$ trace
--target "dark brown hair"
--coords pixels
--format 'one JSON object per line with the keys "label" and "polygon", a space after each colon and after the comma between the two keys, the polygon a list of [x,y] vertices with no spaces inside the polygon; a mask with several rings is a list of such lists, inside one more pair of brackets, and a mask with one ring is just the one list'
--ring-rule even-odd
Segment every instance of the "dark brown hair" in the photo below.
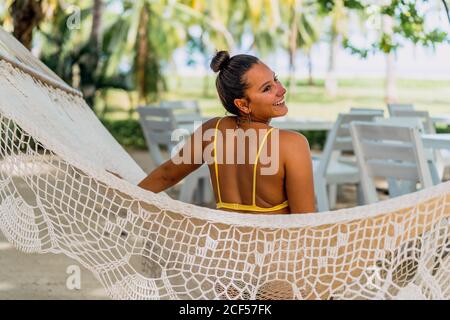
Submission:
{"label": "dark brown hair", "polygon": [[210,66],[213,71],[218,73],[216,81],[216,86],[219,97],[226,110],[231,113],[238,116],[240,115],[240,110],[235,105],[233,100],[238,99],[245,97],[244,91],[249,87],[244,78],[245,73],[255,64],[260,62],[260,60],[254,56],[243,54],[236,55],[230,58],[228,51],[218,51],[212,60]]}

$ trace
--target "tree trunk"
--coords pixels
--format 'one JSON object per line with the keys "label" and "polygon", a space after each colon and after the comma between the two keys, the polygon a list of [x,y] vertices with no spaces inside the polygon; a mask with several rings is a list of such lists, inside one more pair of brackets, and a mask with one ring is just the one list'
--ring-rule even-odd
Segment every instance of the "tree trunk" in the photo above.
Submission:
{"label": "tree trunk", "polygon": [[296,66],[297,37],[298,30],[297,19],[297,1],[295,1],[291,17],[291,28],[289,42],[289,81],[288,100],[290,96],[295,94],[296,84],[295,74]]}
{"label": "tree trunk", "polygon": [[[202,32],[200,38],[200,51],[202,52],[204,59],[204,65],[206,73],[205,74],[203,80],[203,97],[207,97],[209,93],[209,79],[207,70],[209,69],[209,60],[210,58],[208,52],[207,54],[207,49],[204,43],[205,39],[205,26],[203,22],[202,25]],[[208,14],[208,11],[206,11],[206,14]]]}
{"label": "tree trunk", "polygon": [[332,98],[336,97],[338,88],[336,76],[336,58],[337,52],[339,48],[339,35],[332,29],[330,44],[329,57],[329,61],[328,70],[325,82],[325,86],[327,94]]}
{"label": "tree trunk", "polygon": [[207,73],[204,75],[203,82],[203,96],[206,97],[209,95],[209,77]]}
{"label": "tree trunk", "polygon": [[96,72],[98,65],[100,53],[100,35],[102,15],[103,0],[94,0],[94,4],[92,10],[92,25],[89,40],[89,47],[86,52],[86,56],[82,58],[82,68],[83,72],[81,86],[81,90],[87,103],[93,108],[95,103],[96,87],[97,81]]}
{"label": "tree trunk", "polygon": [[148,42],[148,35],[149,13],[149,9],[147,4],[145,4],[141,12],[139,25],[138,36],[137,66],[136,75],[137,79],[138,99],[139,103],[147,103],[146,84],[146,66],[148,50],[149,49]]}
{"label": "tree trunk", "polygon": [[32,44],[33,32],[34,28],[38,26],[41,21],[43,20],[44,16],[41,5],[41,1],[33,0],[16,0],[11,4],[10,11],[11,15],[13,19],[13,28],[14,26],[13,35],[29,50],[31,50]]}
{"label": "tree trunk", "polygon": [[397,99],[396,77],[395,74],[395,57],[393,52],[389,52],[391,53],[386,54],[386,73],[385,88],[386,92],[385,95],[385,99],[386,103],[395,103]]}
{"label": "tree trunk", "polygon": [[95,48],[95,52],[99,53],[100,51],[100,32],[102,19],[103,5],[103,0],[94,0],[93,12],[92,29],[91,27],[90,41],[91,45]]}
{"label": "tree trunk", "polygon": [[312,57],[312,53],[310,48],[307,52],[307,56],[308,70],[308,84],[309,86],[313,86],[314,85],[313,72]]}
{"label": "tree trunk", "polygon": [[[395,59],[394,52],[390,51],[392,52],[385,53],[386,68],[385,83],[385,103],[392,103],[396,102],[397,96],[396,84],[395,69]],[[382,22],[383,20],[383,32],[388,35],[392,36],[393,30],[393,18],[387,15],[383,15]]]}

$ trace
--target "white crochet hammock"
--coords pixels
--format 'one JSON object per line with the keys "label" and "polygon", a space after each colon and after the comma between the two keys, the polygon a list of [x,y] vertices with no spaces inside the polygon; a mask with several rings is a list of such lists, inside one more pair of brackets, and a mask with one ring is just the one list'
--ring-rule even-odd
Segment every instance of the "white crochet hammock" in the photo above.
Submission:
{"label": "white crochet hammock", "polygon": [[[262,215],[240,214],[207,209],[173,200],[166,195],[147,192],[135,185],[146,175],[102,125],[78,92],[69,87],[8,34],[0,29],[0,229],[7,239],[23,252],[64,253],[92,271],[112,298],[123,299],[392,299],[400,298],[450,299],[449,245],[450,182],[413,194],[367,206],[311,215]],[[125,179],[121,180],[106,170],[120,174]]]}

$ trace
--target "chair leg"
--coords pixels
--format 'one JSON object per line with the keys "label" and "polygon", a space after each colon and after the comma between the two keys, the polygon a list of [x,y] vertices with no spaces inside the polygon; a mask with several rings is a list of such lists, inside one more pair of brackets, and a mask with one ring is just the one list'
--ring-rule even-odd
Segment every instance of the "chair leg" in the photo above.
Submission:
{"label": "chair leg", "polygon": [[212,190],[209,177],[207,178],[203,177],[199,177],[197,180],[196,196],[195,199],[196,203],[201,204],[207,204],[211,202],[212,200]]}
{"label": "chair leg", "polygon": [[202,176],[198,173],[192,173],[184,179],[184,181],[181,187],[179,199],[181,201],[189,203],[203,204],[208,203],[212,201],[213,197],[212,189],[209,176],[207,177]]}
{"label": "chair leg", "polygon": [[364,192],[361,183],[359,183],[355,186],[357,187],[357,204],[360,205],[365,205],[366,203],[365,197],[364,196]]}
{"label": "chair leg", "polygon": [[417,190],[416,186],[416,182],[409,181],[403,180],[398,180],[390,178],[388,178],[389,192],[389,197],[391,198],[411,193]]}
{"label": "chair leg", "polygon": [[210,179],[211,178],[207,177],[202,179],[203,181],[204,188],[203,191],[203,202],[205,203],[209,203],[213,201],[213,192]]}
{"label": "chair leg", "polygon": [[387,178],[388,186],[389,197],[391,198],[399,196],[401,193],[401,189],[397,180],[393,178]]}
{"label": "chair leg", "polygon": [[434,161],[428,161],[428,165],[431,175],[434,186],[435,185],[439,184],[442,181],[444,173],[444,168],[438,168],[438,167]]}
{"label": "chair leg", "polygon": [[192,203],[194,199],[194,193],[196,189],[197,184],[195,180],[194,182],[193,176],[189,175],[189,176],[185,178],[181,187],[179,198],[180,201],[188,203]]}
{"label": "chair leg", "polygon": [[329,184],[328,187],[328,195],[329,207],[330,209],[334,209],[336,207],[337,197],[337,191],[338,187],[337,184]]}
{"label": "chair leg", "polygon": [[325,211],[329,211],[328,199],[327,192],[326,183],[325,179],[321,178],[317,178],[314,182],[314,186],[316,195],[317,209],[320,212]]}
{"label": "chair leg", "polygon": [[195,188],[194,197],[194,203],[199,204],[203,204],[204,187],[204,183],[203,179],[199,178],[196,181],[196,185],[195,187],[193,186]]}

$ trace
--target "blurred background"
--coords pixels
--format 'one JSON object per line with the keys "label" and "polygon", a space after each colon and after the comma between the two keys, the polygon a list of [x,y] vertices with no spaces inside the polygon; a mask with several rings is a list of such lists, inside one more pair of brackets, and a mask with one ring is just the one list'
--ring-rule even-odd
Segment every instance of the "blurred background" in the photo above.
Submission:
{"label": "blurred background", "polygon": [[[442,0],[228,0],[81,0],[4,0],[0,5],[0,23],[69,84],[82,91],[87,102],[120,143],[126,147],[145,149],[146,145],[139,125],[136,106],[158,103],[162,100],[196,100],[204,116],[223,115],[224,111],[215,91],[215,75],[208,66],[216,50],[229,50],[232,54],[247,53],[258,56],[274,70],[288,90],[289,117],[320,118],[332,122],[339,112],[346,112],[352,107],[385,108],[386,103],[413,103],[419,110],[428,110],[431,115],[450,111],[450,44],[448,34],[450,27],[446,2]],[[307,137],[321,147],[326,134],[314,131]],[[441,126],[440,131],[449,129]]]}

